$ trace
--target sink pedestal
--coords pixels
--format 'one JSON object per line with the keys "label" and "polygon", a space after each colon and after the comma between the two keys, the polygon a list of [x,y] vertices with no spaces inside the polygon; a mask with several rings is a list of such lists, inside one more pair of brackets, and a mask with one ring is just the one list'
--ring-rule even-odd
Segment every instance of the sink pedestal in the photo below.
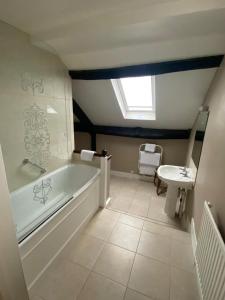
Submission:
{"label": "sink pedestal", "polygon": [[172,185],[168,185],[166,197],[166,202],[164,210],[166,214],[170,217],[175,217],[176,208],[178,193],[178,189],[177,187]]}
{"label": "sink pedestal", "polygon": [[180,188],[184,188],[185,190],[190,189],[193,187],[194,179],[194,177],[191,169],[190,168],[168,165],[161,165],[158,169],[157,171],[158,177],[168,185],[167,193],[166,198],[166,202],[164,210],[167,215],[172,218],[175,217],[177,200],[178,196],[178,189]]}

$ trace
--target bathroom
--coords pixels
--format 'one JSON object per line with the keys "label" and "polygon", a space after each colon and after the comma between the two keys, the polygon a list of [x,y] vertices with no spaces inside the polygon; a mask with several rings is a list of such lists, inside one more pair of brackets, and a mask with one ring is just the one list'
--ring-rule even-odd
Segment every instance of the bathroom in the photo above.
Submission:
{"label": "bathroom", "polygon": [[43,2],[10,0],[1,5],[0,16],[0,236],[0,300],[7,300],[195,300],[225,300],[225,201],[224,197],[225,103],[225,28],[225,1],[154,1],[83,1]]}

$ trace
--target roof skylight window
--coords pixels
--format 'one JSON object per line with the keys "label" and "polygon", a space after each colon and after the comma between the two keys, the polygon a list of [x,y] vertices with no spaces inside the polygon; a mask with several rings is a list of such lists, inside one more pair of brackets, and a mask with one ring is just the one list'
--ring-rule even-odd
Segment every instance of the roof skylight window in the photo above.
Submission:
{"label": "roof skylight window", "polygon": [[155,120],[155,104],[154,81],[154,77],[150,76],[144,76],[142,77],[131,77],[127,78],[115,79],[111,80],[119,105],[125,119],[150,120]]}

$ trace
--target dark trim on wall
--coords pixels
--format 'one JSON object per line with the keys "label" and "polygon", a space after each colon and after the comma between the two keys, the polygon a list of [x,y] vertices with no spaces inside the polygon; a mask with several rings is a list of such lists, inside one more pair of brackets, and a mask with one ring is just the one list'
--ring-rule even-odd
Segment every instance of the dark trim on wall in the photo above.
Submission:
{"label": "dark trim on wall", "polygon": [[92,131],[88,130],[90,129],[88,128],[83,124],[79,122],[74,122],[74,131],[79,132],[86,132],[90,133]]}
{"label": "dark trim on wall", "polygon": [[[94,132],[97,134],[119,136],[136,138],[155,139],[188,139],[190,135],[191,130],[189,129],[185,130],[167,129],[153,129],[137,127],[126,127],[108,126],[104,126],[94,125]],[[83,126],[78,123],[76,123],[74,127],[75,131],[80,132],[87,132]]]}
{"label": "dark trim on wall", "polygon": [[96,134],[101,134],[118,136],[131,137],[137,138],[158,139],[185,139],[189,138],[190,132],[190,130],[183,130],[157,129],[153,129],[138,127],[126,127],[106,126],[94,126]]}
{"label": "dark trim on wall", "polygon": [[96,134],[94,130],[94,126],[90,119],[88,117],[75,100],[73,98],[73,111],[74,115],[78,118],[80,122],[74,122],[74,130],[83,131],[87,132],[90,134],[91,138],[91,150],[96,151]]}
{"label": "dark trim on wall", "polygon": [[131,77],[149,75],[157,75],[176,72],[193,70],[200,69],[205,69],[219,67],[223,59],[224,55],[214,55],[216,56],[211,56],[194,58],[162,62],[145,64],[129,66],[102,69],[88,70],[70,70],[69,73],[72,79],[94,80],[107,79],[115,79],[125,77]]}
{"label": "dark trim on wall", "polygon": [[200,141],[202,141],[203,142],[205,134],[205,131],[201,131],[197,130],[195,134],[195,140]]}
{"label": "dark trim on wall", "polygon": [[91,149],[92,151],[96,151],[96,134],[97,133],[94,132],[90,133],[91,137]]}
{"label": "dark trim on wall", "polygon": [[73,112],[75,116],[79,119],[80,123],[82,123],[83,126],[87,128],[87,130],[92,131],[93,125],[93,124],[85,113],[81,108],[77,102],[73,99]]}

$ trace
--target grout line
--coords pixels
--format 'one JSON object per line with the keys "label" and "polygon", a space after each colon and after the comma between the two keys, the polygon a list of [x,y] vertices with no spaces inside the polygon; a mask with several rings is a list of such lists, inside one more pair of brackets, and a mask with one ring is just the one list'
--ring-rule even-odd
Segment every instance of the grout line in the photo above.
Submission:
{"label": "grout line", "polygon": [[[135,288],[128,288],[131,290],[149,299],[149,300],[153,300],[152,296],[151,298],[149,298],[150,296],[143,293],[139,291],[134,289]],[[153,299],[156,300],[158,299]]]}
{"label": "grout line", "polygon": [[[192,274],[192,272],[185,269],[180,266],[178,266],[172,263],[173,262],[168,263],[161,260],[157,258],[146,256],[142,254],[137,252],[138,251],[138,247],[141,239],[142,233],[143,231],[146,232],[144,229],[142,230],[141,230],[137,246],[136,251],[131,250],[121,246],[117,244],[112,243],[108,241],[104,241],[104,245],[93,266],[92,269],[89,269],[90,270],[94,270],[94,267],[97,262],[97,261],[103,250],[107,245],[111,245],[119,248],[123,250],[125,250],[135,254],[135,258],[137,254],[138,255],[143,257],[147,259],[155,261],[168,266],[177,268],[178,269],[186,272]],[[88,269],[88,268],[78,263],[73,262],[73,263],[78,264],[83,267],[87,269]],[[171,251],[172,252],[172,249],[171,247]],[[171,253],[171,255],[173,254]]]}
{"label": "grout line", "polygon": [[90,271],[88,275],[81,288],[79,293],[77,294],[76,299],[79,299],[80,296],[89,278],[92,272],[93,271],[89,270]]}
{"label": "grout line", "polygon": [[122,283],[111,278],[106,275],[103,274],[95,270],[93,270],[90,272],[101,276],[102,276],[102,277],[107,279],[113,282],[126,288],[128,286],[123,284]]}
{"label": "grout line", "polygon": [[146,222],[152,223],[162,226],[167,227],[178,230],[185,232],[187,232],[183,230],[179,227],[172,224],[167,223],[159,220],[153,219],[148,217],[140,216],[124,211],[109,207],[106,207],[106,209],[123,214],[125,214],[125,215],[140,219]]}
{"label": "grout line", "polygon": [[139,245],[143,229],[142,229],[140,233],[139,240],[138,241],[136,250],[132,265],[131,270],[129,276],[129,278],[127,284],[126,290],[124,296],[123,300],[124,298],[125,300],[125,298],[129,284],[133,268],[134,264],[136,258]]}
{"label": "grout line", "polygon": [[[80,291],[77,296],[77,299],[79,299],[79,297],[85,286],[90,276],[93,271],[95,265],[102,252],[105,247],[106,243],[106,241],[103,241],[103,245],[102,248],[97,256],[95,261],[93,265],[89,270],[89,273],[85,281],[84,282],[84,283]],[[85,267],[80,264],[79,265],[83,267]],[[86,266],[85,268],[87,268]]]}
{"label": "grout line", "polygon": [[[124,300],[127,292],[128,287],[129,289],[129,284],[131,276],[131,275],[133,268],[137,253],[137,251],[134,256],[133,262],[131,268],[127,283],[126,288],[125,295],[124,293],[124,298],[123,298]],[[140,238],[139,239],[140,241]]]}
{"label": "grout line", "polygon": [[129,289],[147,298],[150,300],[154,300],[158,300],[158,297],[157,299],[155,298],[153,299],[152,296],[150,296],[146,294],[145,295],[142,291],[141,293],[140,291],[133,288],[129,288],[128,286]]}
{"label": "grout line", "polygon": [[130,273],[129,278],[127,284],[126,290],[124,296],[123,300],[124,299],[125,300],[126,295],[130,280],[134,264],[137,254],[137,252],[140,241],[143,229],[143,225],[142,227],[142,230],[141,230],[137,246],[136,251],[133,262]]}

